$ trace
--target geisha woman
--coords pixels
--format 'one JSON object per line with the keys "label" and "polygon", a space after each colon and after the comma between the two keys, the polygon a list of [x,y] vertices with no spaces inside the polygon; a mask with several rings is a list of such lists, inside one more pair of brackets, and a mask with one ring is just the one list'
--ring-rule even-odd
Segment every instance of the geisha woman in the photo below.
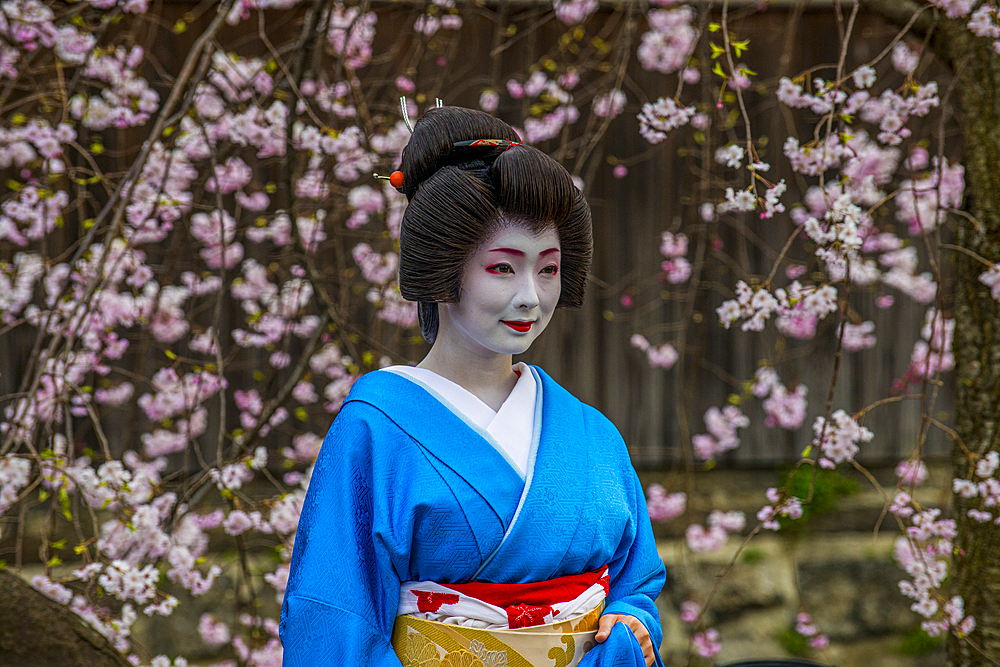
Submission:
{"label": "geisha woman", "polygon": [[433,346],[417,367],[391,366],[358,379],[327,435],[312,475],[297,534],[281,619],[284,665],[499,667],[662,666],[657,650],[663,635],[654,602],[665,581],[664,565],[657,554],[642,490],[619,432],[601,413],[577,400],[539,368],[511,361],[543,331],[558,306],[580,307],[592,250],[590,209],[565,168],[538,150],[521,144],[511,126],[481,112],[453,107],[431,109],[417,122],[393,181],[410,199],[401,226],[399,281],[403,297],[417,302],[421,333]]}

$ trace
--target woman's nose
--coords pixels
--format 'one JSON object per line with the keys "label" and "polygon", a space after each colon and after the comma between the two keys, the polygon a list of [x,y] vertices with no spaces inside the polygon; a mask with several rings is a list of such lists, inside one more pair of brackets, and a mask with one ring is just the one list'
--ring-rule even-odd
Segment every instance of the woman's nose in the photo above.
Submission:
{"label": "woman's nose", "polygon": [[533,276],[528,276],[522,280],[515,298],[515,307],[528,310],[535,308],[539,305],[538,289]]}

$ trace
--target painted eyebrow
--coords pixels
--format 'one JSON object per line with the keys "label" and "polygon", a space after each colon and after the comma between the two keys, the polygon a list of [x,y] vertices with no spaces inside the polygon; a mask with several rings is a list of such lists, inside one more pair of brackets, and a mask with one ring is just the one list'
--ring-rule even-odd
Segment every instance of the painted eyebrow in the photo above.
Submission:
{"label": "painted eyebrow", "polygon": [[502,247],[489,250],[488,252],[500,252],[510,254],[517,256],[522,257],[526,256],[523,251],[511,248],[504,248]]}
{"label": "painted eyebrow", "polygon": [[[491,249],[487,252],[501,252],[511,254],[520,257],[526,256],[524,252],[520,250],[512,248],[494,248],[496,249]],[[560,249],[553,247],[543,251],[538,255],[541,257],[547,256],[547,255],[560,252]]]}

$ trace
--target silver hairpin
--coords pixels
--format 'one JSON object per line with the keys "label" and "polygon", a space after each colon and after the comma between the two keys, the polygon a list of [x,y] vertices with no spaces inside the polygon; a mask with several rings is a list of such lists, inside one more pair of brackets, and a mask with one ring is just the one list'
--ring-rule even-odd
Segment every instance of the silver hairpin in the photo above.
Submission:
{"label": "silver hairpin", "polygon": [[439,108],[443,107],[443,100],[440,98],[435,98],[436,100],[436,107]]}
{"label": "silver hairpin", "polygon": [[407,105],[405,96],[400,96],[400,107],[403,119],[406,126],[412,135],[413,132],[413,127],[410,120],[408,116]]}

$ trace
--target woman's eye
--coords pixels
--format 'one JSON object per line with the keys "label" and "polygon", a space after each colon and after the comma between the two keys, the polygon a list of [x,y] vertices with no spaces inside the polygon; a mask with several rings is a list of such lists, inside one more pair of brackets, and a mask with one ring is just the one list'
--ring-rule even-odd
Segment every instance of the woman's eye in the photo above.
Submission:
{"label": "woman's eye", "polygon": [[488,266],[486,270],[489,272],[499,274],[508,274],[513,273],[513,269],[511,265],[506,263],[499,263],[494,265]]}
{"label": "woman's eye", "polygon": [[554,275],[558,273],[558,267],[553,264],[545,267],[541,270],[541,273],[545,273],[547,274]]}

